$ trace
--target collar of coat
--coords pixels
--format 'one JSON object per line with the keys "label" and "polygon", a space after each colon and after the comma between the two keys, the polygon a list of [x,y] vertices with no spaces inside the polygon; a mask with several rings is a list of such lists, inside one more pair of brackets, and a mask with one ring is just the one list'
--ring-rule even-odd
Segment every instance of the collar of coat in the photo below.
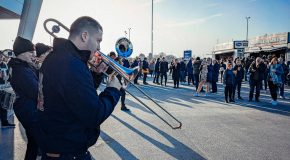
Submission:
{"label": "collar of coat", "polygon": [[8,66],[13,68],[14,67],[19,66],[28,67],[34,70],[36,70],[36,68],[27,62],[17,58],[11,58],[11,59],[8,64]]}
{"label": "collar of coat", "polygon": [[55,38],[53,44],[54,48],[53,46],[54,51],[59,52],[63,52],[64,49],[68,51],[72,51],[71,53],[72,55],[77,57],[81,59],[84,63],[87,63],[90,57],[91,53],[91,51],[87,50],[79,50],[72,42],[72,41],[62,38]]}

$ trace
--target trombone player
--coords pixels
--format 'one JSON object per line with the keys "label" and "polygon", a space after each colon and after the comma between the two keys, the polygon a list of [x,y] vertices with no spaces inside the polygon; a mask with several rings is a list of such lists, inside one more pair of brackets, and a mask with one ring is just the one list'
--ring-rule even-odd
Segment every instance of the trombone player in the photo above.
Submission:
{"label": "trombone player", "polygon": [[[85,16],[79,18],[73,22],[70,28],[68,39],[55,38],[52,53],[48,55],[41,68],[43,75],[43,81],[44,111],[39,112],[39,123],[41,134],[41,149],[44,151],[42,159],[83,159],[88,160],[93,159],[88,151],[89,147],[95,144],[100,133],[100,125],[110,116],[120,97],[120,91],[121,85],[116,77],[111,77],[106,89],[98,95],[94,87],[93,79],[86,62],[93,57],[95,52],[100,49],[100,43],[102,40],[103,28],[95,19]],[[103,73],[104,70],[98,70]]]}

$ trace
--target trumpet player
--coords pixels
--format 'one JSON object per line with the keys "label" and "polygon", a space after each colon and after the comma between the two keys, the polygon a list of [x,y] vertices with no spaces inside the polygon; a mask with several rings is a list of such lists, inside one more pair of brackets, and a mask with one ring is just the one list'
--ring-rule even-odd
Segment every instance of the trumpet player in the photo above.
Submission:
{"label": "trumpet player", "polygon": [[[41,69],[43,73],[43,82],[44,110],[40,113],[39,118],[40,128],[42,132],[41,147],[44,153],[41,159],[83,159],[88,160],[92,159],[90,154],[88,148],[96,143],[100,133],[100,125],[110,116],[120,97],[120,91],[121,85],[116,77],[111,77],[105,90],[98,95],[94,86],[93,78],[87,64],[90,59],[92,59],[96,51],[100,50],[100,44],[102,40],[103,30],[102,26],[94,19],[90,17],[85,16],[79,18],[73,22],[70,28],[68,39],[58,38],[54,39],[53,51],[46,59],[42,65]],[[99,72],[105,72],[101,70]]]}

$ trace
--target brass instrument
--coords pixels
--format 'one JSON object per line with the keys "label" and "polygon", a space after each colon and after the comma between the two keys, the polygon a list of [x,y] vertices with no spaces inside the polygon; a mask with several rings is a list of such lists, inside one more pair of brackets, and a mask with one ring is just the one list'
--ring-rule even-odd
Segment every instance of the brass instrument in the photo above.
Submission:
{"label": "brass instrument", "polygon": [[[114,61],[114,60],[100,51],[96,52],[102,56],[102,61],[108,65],[110,67],[117,73],[124,78],[124,80],[128,82],[138,90],[161,109],[175,121],[178,123],[178,126],[174,126],[167,121],[163,118],[147,105],[143,102],[137,97],[124,88],[124,90],[128,93],[144,106],[148,109],[173,129],[181,129],[182,123],[178,120],[175,117],[162,107],[146,93],[133,83],[131,81],[137,76],[139,71],[139,67],[136,67],[132,69],[127,68]],[[60,27],[64,28],[65,30],[69,32],[69,28],[68,28],[64,25],[55,19],[50,18],[44,21],[44,28],[52,37],[56,38],[58,37],[54,34],[59,32],[60,31]],[[123,53],[128,53],[122,55],[130,55],[132,51],[133,51],[131,42],[127,39],[122,37],[120,42],[120,38],[116,43],[116,47],[118,54],[122,54],[118,51],[120,51]],[[49,22],[53,22],[57,24],[52,26],[52,31],[50,31],[47,27],[47,23]],[[98,66],[93,65],[91,62],[88,62],[91,67],[93,67],[97,68]]]}

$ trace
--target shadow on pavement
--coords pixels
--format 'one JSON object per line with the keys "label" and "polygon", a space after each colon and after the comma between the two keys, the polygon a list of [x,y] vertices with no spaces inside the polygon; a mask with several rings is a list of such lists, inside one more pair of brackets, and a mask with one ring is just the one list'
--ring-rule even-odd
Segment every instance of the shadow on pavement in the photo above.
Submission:
{"label": "shadow on pavement", "polygon": [[117,117],[113,115],[111,116],[120,122],[131,130],[138,134],[151,143],[160,149],[167,153],[173,157],[177,159],[187,159],[204,160],[205,158],[190,148],[171,136],[163,131],[145,121],[139,118],[133,114],[129,112],[128,114],[135,118],[136,119],[154,130],[160,134],[164,137],[170,142],[171,142],[174,147],[168,146],[154,139],[140,131],[124,121]]}
{"label": "shadow on pavement", "polygon": [[139,158],[136,157],[129,151],[114,139],[107,134],[105,132],[101,131],[100,136],[108,146],[118,154],[121,159],[131,160],[135,160]]}

